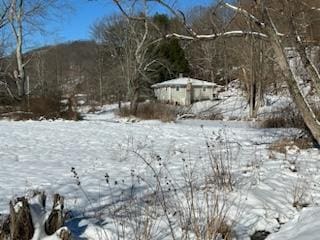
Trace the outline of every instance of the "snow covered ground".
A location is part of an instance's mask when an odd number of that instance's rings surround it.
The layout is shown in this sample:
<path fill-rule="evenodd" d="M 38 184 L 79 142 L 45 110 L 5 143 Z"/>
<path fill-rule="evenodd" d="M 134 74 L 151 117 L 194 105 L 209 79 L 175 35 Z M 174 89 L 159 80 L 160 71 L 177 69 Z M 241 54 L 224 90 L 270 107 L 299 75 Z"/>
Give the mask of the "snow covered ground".
<path fill-rule="evenodd" d="M 284 225 L 279 232 L 271 235 L 267 240 L 278 240 L 282 239 L 299 240 L 305 239 L 310 240 L 318 240 L 320 235 L 320 223 L 319 219 L 320 215 L 320 210 L 318 206 L 314 208 L 308 208 L 304 209 L 294 217 L 294 219 L 287 224 Z"/>
<path fill-rule="evenodd" d="M 296 148 L 288 149 L 286 154 L 269 151 L 269 145 L 278 139 L 295 135 L 300 130 L 290 129 L 260 129 L 247 122 L 210 121 L 188 120 L 171 123 L 163 123 L 156 121 L 142 121 L 135 123 L 128 123 L 115 118 L 111 110 L 106 109 L 98 114 L 87 115 L 86 120 L 78 122 L 68 121 L 26 121 L 22 122 L 0 121 L 0 163 L 0 213 L 8 213 L 8 202 L 15 196 L 23 195 L 33 189 L 45 190 L 49 196 L 58 193 L 66 197 L 66 208 L 71 210 L 72 219 L 67 224 L 74 234 L 82 239 L 116 239 L 119 234 L 117 225 L 109 214 L 119 202 L 124 201 L 133 187 L 136 194 L 143 197 L 151 193 L 148 184 L 156 184 L 150 165 L 160 171 L 164 166 L 168 178 L 183 190 L 185 182 L 184 177 L 186 160 L 199 179 L 204 179 L 211 171 L 207 143 L 218 153 L 222 151 L 231 151 L 227 158 L 233 181 L 233 190 L 226 193 L 228 205 L 228 216 L 235 230 L 236 239 L 250 239 L 249 235 L 258 230 L 276 232 L 281 229 L 279 233 L 271 234 L 268 239 L 274 240 L 293 239 L 317 239 L 315 230 L 319 225 L 319 211 L 317 207 L 320 199 L 319 173 L 320 165 L 319 149 L 300 150 Z M 303 206 L 314 207 L 306 210 L 293 206 L 296 199 Z M 170 235 L 157 235 L 153 239 L 171 239 Z M 73 166 L 79 178 L 80 187 L 71 170 Z M 138 176 L 142 183 L 133 182 L 133 176 Z M 165 229 L 167 227 L 163 221 L 157 228 Z"/>

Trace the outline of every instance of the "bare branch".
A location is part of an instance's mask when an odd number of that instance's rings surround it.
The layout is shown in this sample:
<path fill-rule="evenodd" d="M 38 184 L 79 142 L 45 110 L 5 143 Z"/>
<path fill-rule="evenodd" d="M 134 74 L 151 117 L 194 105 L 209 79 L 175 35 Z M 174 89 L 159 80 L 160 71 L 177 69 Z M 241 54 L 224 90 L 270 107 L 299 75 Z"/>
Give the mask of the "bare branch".
<path fill-rule="evenodd" d="M 265 23 L 264 23 L 258 19 L 258 18 L 251 14 L 249 12 L 242 8 L 238 7 L 235 6 L 228 3 L 225 3 L 224 5 L 229 8 L 234 10 L 235 11 L 240 13 L 244 16 L 252 21 L 257 25 L 260 27 L 265 27 Z"/>
<path fill-rule="evenodd" d="M 113 1 L 117 6 L 123 15 L 125 15 L 128 19 L 141 21 L 145 21 L 145 17 L 141 17 L 133 16 L 129 15 L 124 9 L 120 3 L 120 1 L 118 0 L 113 0 Z"/>
<path fill-rule="evenodd" d="M 1 15 L 0 20 L 0 28 L 4 27 L 8 22 L 8 19 L 6 17 L 10 7 L 5 4 L 5 2 L 3 2 L 4 7 L 5 7 Z"/>
<path fill-rule="evenodd" d="M 228 3 L 225 3 L 225 6 L 241 14 L 248 19 L 252 21 L 262 30 L 264 30 L 266 26 L 264 22 L 261 21 L 256 17 L 252 14 L 251 14 L 243 8 L 237 7 Z M 285 35 L 283 34 L 278 32 L 277 28 L 276 27 L 271 18 L 269 18 L 273 29 L 275 32 L 277 36 L 283 37 Z M 266 7 L 265 9 L 264 7 L 265 11 L 267 11 Z"/>
<path fill-rule="evenodd" d="M 318 7 L 312 6 L 309 4 L 303 1 L 301 1 L 301 4 L 307 7 L 311 10 L 320 11 L 320 8 Z"/>
<path fill-rule="evenodd" d="M 216 39 L 220 37 L 239 37 L 252 36 L 258 38 L 267 40 L 268 38 L 268 36 L 266 34 L 258 32 L 250 31 L 244 31 L 238 30 L 240 31 L 231 31 L 220 33 L 215 34 L 201 35 L 191 36 L 174 33 L 165 35 L 168 38 L 178 38 L 178 39 L 191 41 L 196 40 L 211 40 Z"/>
<path fill-rule="evenodd" d="M 9 95 L 12 99 L 15 99 L 15 97 L 10 88 L 9 89 L 9 84 L 8 86 L 7 82 L 0 80 L 0 86 L 3 86 L 6 90 Z"/>
<path fill-rule="evenodd" d="M 177 18 L 181 20 L 183 24 L 186 29 L 192 36 L 196 36 L 198 34 L 191 28 L 192 27 L 188 25 L 186 21 L 185 16 L 182 11 L 176 11 L 164 1 L 162 0 L 149 0 L 157 3 L 164 7 L 172 14 Z M 178 14 L 179 12 L 180 14 L 180 15 Z"/>

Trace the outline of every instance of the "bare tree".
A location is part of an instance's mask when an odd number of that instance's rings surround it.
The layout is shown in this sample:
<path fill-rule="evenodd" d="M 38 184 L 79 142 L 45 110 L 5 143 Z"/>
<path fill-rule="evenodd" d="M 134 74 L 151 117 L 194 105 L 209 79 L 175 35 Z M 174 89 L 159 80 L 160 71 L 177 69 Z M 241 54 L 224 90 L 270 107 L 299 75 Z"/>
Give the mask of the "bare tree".
<path fill-rule="evenodd" d="M 15 37 L 16 45 L 16 54 L 17 66 L 17 70 L 14 71 L 14 77 L 16 84 L 18 92 L 18 97 L 20 98 L 24 96 L 25 94 L 25 83 L 26 79 L 25 70 L 25 64 L 23 57 L 22 48 L 23 50 L 23 26 L 24 6 L 24 2 L 23 0 L 19 0 L 18 3 L 16 0 L 12 0 L 10 4 L 10 9 L 8 17 L 9 22 Z"/>
<path fill-rule="evenodd" d="M 12 98 L 14 98 L 14 96 L 10 88 L 8 83 L 5 78 L 7 75 L 8 68 L 8 64 L 4 64 L 6 63 L 5 58 L 6 51 L 5 48 L 5 40 L 2 38 L 0 41 L 0 86 L 5 89 L 5 90 L 9 95 Z M 7 18 L 7 14 L 9 10 L 9 7 L 5 5 L 0 7 L 0 30 L 4 28 L 8 23 Z"/>
<path fill-rule="evenodd" d="M 152 52 L 159 40 L 154 37 L 151 29 L 155 26 L 145 19 L 147 8 L 146 10 L 147 5 L 143 5 L 143 11 L 129 18 L 117 17 L 118 16 L 110 18 L 105 22 L 103 27 L 98 27 L 98 31 L 100 31 L 100 37 L 107 47 L 108 54 L 117 62 L 120 67 L 120 73 L 122 80 L 126 86 L 127 98 L 130 102 L 130 110 L 132 114 L 136 113 L 139 103 L 139 99 L 150 84 L 151 75 L 154 73 L 153 67 L 160 62 L 152 56 Z"/>
<path fill-rule="evenodd" d="M 16 68 L 13 75 L 17 90 L 17 98 L 21 100 L 23 99 L 27 92 L 26 91 L 27 82 L 26 66 L 30 60 L 24 58 L 25 45 L 26 41 L 25 37 L 27 33 L 38 31 L 44 31 L 43 24 L 44 20 L 47 20 L 54 16 L 57 9 L 59 8 L 59 11 L 67 6 L 65 1 L 62 7 L 58 0 L 3 0 L 1 3 L 1 8 L 9 8 L 4 18 L 10 27 L 15 43 L 15 50 Z"/>
<path fill-rule="evenodd" d="M 126 38 L 126 33 L 125 28 L 122 24 L 122 20 L 117 16 L 113 16 L 104 18 L 92 26 L 92 34 L 97 44 L 96 49 L 95 66 L 94 70 L 98 80 L 98 86 L 99 90 L 98 92 L 101 104 L 103 98 L 107 101 L 111 102 L 118 101 L 120 105 L 121 100 L 124 100 L 124 96 L 126 91 L 126 81 L 124 76 L 123 55 Z"/>

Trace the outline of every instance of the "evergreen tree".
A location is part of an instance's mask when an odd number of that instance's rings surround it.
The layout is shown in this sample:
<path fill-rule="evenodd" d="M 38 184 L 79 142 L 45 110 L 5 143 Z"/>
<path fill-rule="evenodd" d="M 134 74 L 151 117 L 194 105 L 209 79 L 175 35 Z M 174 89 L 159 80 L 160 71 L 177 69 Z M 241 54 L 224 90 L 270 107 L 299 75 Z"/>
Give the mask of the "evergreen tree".
<path fill-rule="evenodd" d="M 156 76 L 154 78 L 154 82 L 161 82 L 177 76 L 181 73 L 187 74 L 190 73 L 189 64 L 186 58 L 185 53 L 180 44 L 178 39 L 163 39 L 160 44 L 155 48 L 157 49 L 152 49 L 155 59 L 159 59 L 161 63 L 158 68 Z M 169 18 L 166 14 L 157 14 L 153 16 L 153 21 L 157 26 L 163 35 L 167 34 L 170 30 L 170 24 L 172 24 L 174 20 Z"/>

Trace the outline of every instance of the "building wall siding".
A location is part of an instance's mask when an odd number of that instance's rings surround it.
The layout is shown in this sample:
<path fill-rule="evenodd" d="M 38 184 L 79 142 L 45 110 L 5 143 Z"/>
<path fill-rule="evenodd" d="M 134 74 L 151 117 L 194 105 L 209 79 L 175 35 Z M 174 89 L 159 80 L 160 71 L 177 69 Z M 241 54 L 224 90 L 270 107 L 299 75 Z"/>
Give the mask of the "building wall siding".
<path fill-rule="evenodd" d="M 213 88 L 211 87 L 206 87 L 205 90 L 201 87 L 196 87 L 198 88 L 193 88 L 193 101 L 197 101 L 213 99 Z"/>
<path fill-rule="evenodd" d="M 167 87 L 157 88 L 153 91 L 155 91 L 155 95 L 158 101 L 175 104 L 184 105 L 186 104 L 186 97 L 187 91 L 185 86 L 178 86 L 179 90 L 177 92 L 177 87 L 175 86 L 170 86 L 172 87 Z M 205 87 L 205 91 L 203 87 L 192 87 L 191 102 L 213 99 L 213 95 L 214 91 L 212 87 Z"/>

